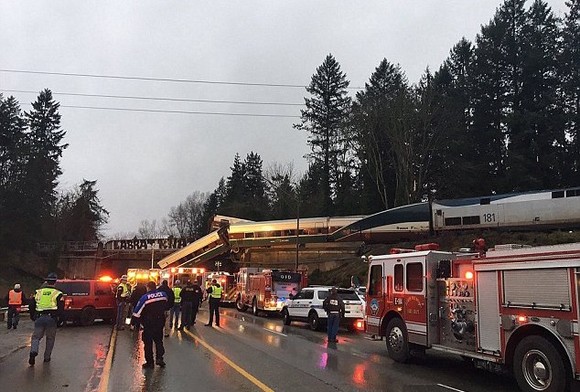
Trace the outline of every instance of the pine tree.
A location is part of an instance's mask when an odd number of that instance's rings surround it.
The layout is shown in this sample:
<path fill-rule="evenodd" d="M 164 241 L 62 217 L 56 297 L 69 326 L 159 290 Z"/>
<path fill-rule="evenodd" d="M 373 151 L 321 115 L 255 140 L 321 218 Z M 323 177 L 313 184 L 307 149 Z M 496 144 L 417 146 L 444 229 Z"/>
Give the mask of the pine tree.
<path fill-rule="evenodd" d="M 561 34 L 562 49 L 559 61 L 559 73 L 562 84 L 563 95 L 562 100 L 564 105 L 566 124 L 566 133 L 569 139 L 567 149 L 567 158 L 563 168 L 565 168 L 564 177 L 567 185 L 576 186 L 580 183 L 580 0 L 571 0 L 566 2 L 569 9 L 564 18 L 564 25 Z"/>
<path fill-rule="evenodd" d="M 351 98 L 346 94 L 349 83 L 335 58 L 330 53 L 318 68 L 306 90 L 311 94 L 311 98 L 305 98 L 306 109 L 301 111 L 302 123 L 293 125 L 297 129 L 309 132 L 308 143 L 312 151 L 308 156 L 310 162 L 321 168 L 321 177 L 320 181 L 323 200 L 322 213 L 326 215 L 332 213 L 338 173 L 346 168 L 349 163 L 342 161 L 342 153 L 346 148 L 345 132 L 351 103 Z"/>

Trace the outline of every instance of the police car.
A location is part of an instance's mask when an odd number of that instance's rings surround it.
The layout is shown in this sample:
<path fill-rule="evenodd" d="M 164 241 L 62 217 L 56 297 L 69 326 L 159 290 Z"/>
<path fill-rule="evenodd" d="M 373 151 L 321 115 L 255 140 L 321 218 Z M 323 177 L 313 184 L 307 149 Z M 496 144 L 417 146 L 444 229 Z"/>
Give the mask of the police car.
<path fill-rule="evenodd" d="M 331 286 L 311 286 L 302 289 L 295 295 L 286 301 L 281 312 L 285 325 L 290 325 L 292 321 L 306 321 L 312 330 L 320 330 L 327 325 L 327 314 L 323 307 L 323 300 L 328 297 Z M 353 289 L 349 289 L 337 288 L 338 294 L 345 304 L 345 313 L 341 319 L 341 324 L 351 331 L 364 328 L 363 317 L 364 319 L 363 303 L 356 293 Z"/>

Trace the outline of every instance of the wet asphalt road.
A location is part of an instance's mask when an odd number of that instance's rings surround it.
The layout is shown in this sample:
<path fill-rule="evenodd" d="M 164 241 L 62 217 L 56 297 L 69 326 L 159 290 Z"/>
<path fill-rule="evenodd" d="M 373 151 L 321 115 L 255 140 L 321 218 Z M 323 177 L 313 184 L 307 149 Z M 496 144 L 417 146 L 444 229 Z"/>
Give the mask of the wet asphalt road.
<path fill-rule="evenodd" d="M 0 390 L 5 391 L 39 392 L 48 391 L 84 391 L 89 392 L 95 390 L 98 386 L 104 365 L 110 341 L 111 331 L 110 325 L 96 325 L 89 327 L 78 327 L 70 326 L 62 328 L 58 328 L 55 345 L 50 363 L 43 363 L 43 356 L 45 344 L 45 338 L 41 341 L 40 354 L 36 359 L 36 364 L 32 367 L 28 365 L 28 360 L 30 348 L 30 337 L 32 329 L 32 323 L 30 321 L 25 335 L 20 331 L 20 338 L 26 341 L 27 346 L 22 346 L 3 357 L 0 363 Z M 17 336 L 8 334 L 1 337 L 4 339 L 9 339 Z"/>
<path fill-rule="evenodd" d="M 410 364 L 397 364 L 387 357 L 384 341 L 365 340 L 364 335 L 341 330 L 338 344 L 327 346 L 325 333 L 310 331 L 305 323 L 294 323 L 290 326 L 284 326 L 281 319 L 272 317 L 257 317 L 231 309 L 222 309 L 221 329 L 202 326 L 208 320 L 206 311 L 200 312 L 196 326 L 188 333 L 173 331 L 165 341 L 167 367 L 144 370 L 140 367 L 143 362 L 142 345 L 136 333 L 125 331 L 119 332 L 107 391 L 257 391 L 264 390 L 287 391 L 390 391 L 394 392 L 461 391 L 477 392 L 490 391 L 504 392 L 518 390 L 512 378 L 475 369 L 457 357 L 432 353 L 423 358 L 413 359 Z"/>

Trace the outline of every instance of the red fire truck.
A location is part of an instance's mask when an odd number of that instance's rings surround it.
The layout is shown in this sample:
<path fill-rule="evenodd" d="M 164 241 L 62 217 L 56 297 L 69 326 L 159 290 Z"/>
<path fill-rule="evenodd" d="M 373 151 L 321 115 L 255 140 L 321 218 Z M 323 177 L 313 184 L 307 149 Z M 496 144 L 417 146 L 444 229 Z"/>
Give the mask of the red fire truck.
<path fill-rule="evenodd" d="M 237 285 L 236 308 L 240 311 L 245 311 L 249 306 L 255 316 L 260 311 L 273 312 L 282 310 L 284 303 L 290 294 L 295 294 L 303 287 L 307 287 L 307 276 L 306 271 L 301 271 L 297 272 L 256 268 L 241 268 L 237 276 Z"/>
<path fill-rule="evenodd" d="M 414 350 L 432 349 L 457 354 L 474 362 L 476 366 L 495 371 L 507 369 L 512 371 L 521 389 L 525 391 L 565 391 L 580 377 L 579 299 L 580 277 L 580 243 L 546 247 L 494 250 L 483 256 L 479 254 L 461 254 L 431 250 L 368 257 L 369 264 L 366 315 L 366 329 L 369 334 L 385 336 L 389 356 L 395 361 L 405 362 Z"/>

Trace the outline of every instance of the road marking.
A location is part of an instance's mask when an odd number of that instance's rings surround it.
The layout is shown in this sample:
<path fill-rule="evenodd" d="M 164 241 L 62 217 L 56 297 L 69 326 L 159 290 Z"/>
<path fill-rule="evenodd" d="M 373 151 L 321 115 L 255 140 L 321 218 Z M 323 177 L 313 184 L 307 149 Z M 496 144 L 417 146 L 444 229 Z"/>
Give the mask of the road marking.
<path fill-rule="evenodd" d="M 98 392 L 108 392 L 108 385 L 110 376 L 110 372 L 116 344 L 117 333 L 117 329 L 113 326 L 113 331 L 111 337 L 108 351 L 100 382 L 98 388 Z"/>
<path fill-rule="evenodd" d="M 448 389 L 453 391 L 460 392 L 466 392 L 464 391 L 463 390 L 452 387 L 442 384 L 437 384 L 437 386 L 441 386 L 440 387 Z"/>
<path fill-rule="evenodd" d="M 264 330 L 269 332 L 275 334 L 282 336 L 287 337 L 288 335 L 272 330 L 267 328 L 263 327 Z"/>
<path fill-rule="evenodd" d="M 228 358 L 210 345 L 198 336 L 187 330 L 182 331 L 191 337 L 211 352 L 229 365 L 235 370 L 263 391 L 266 392 L 274 392 L 274 390 L 270 388 L 255 377 L 246 371 Z"/>

